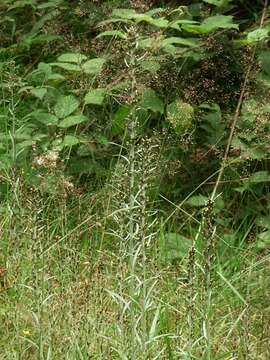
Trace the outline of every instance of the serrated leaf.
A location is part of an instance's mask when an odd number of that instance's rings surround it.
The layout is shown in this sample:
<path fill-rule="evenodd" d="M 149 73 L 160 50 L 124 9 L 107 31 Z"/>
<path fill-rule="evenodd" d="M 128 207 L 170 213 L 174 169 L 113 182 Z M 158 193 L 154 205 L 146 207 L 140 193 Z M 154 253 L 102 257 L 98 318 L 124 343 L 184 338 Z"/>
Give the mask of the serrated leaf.
<path fill-rule="evenodd" d="M 60 0 L 52 0 L 54 1 L 49 1 L 43 4 L 38 5 L 37 8 L 40 9 L 44 9 L 54 7 L 52 8 L 57 7 L 64 1 Z"/>
<path fill-rule="evenodd" d="M 114 9 L 112 13 L 112 17 L 120 18 L 125 19 L 133 19 L 135 14 L 137 14 L 135 10 L 133 9 Z"/>
<path fill-rule="evenodd" d="M 250 44 L 259 42 L 265 40 L 267 37 L 268 39 L 269 30 L 265 28 L 260 28 L 248 33 L 247 38 L 247 42 Z"/>
<path fill-rule="evenodd" d="M 216 16 L 209 17 L 203 21 L 203 22 L 201 25 L 203 29 L 205 29 L 206 32 L 209 32 L 220 28 L 225 29 L 238 29 L 238 24 L 233 23 L 233 16 L 227 15 L 214 15 Z"/>
<path fill-rule="evenodd" d="M 103 66 L 105 63 L 106 62 L 105 59 L 101 58 L 95 58 L 85 62 L 82 66 L 84 72 L 91 75 L 98 75 L 102 70 Z"/>
<path fill-rule="evenodd" d="M 145 22 L 151 25 L 162 28 L 167 28 L 169 24 L 169 21 L 163 18 L 157 19 L 155 19 L 150 16 L 143 14 L 136 14 L 138 15 L 134 16 L 134 19 L 136 23 Z"/>
<path fill-rule="evenodd" d="M 140 103 L 140 107 L 144 109 L 150 110 L 154 112 L 158 112 L 162 114 L 164 113 L 164 104 L 162 100 L 160 98 L 155 92 L 155 91 L 151 89 L 148 89 L 143 93 L 141 102 Z"/>
<path fill-rule="evenodd" d="M 228 6 L 231 1 L 232 3 L 232 0 L 202 0 L 206 3 L 217 6 L 218 7 L 223 7 Z"/>
<path fill-rule="evenodd" d="M 82 71 L 82 69 L 79 65 L 71 63 L 66 63 L 62 62 L 64 63 L 58 62 L 60 63 L 51 63 L 50 65 L 59 67 L 65 70 L 78 72 L 81 71 Z"/>
<path fill-rule="evenodd" d="M 57 61 L 67 63 L 71 63 L 80 64 L 85 60 L 87 60 L 87 56 L 84 55 L 79 53 L 67 53 L 60 55 L 57 59 Z"/>
<path fill-rule="evenodd" d="M 163 18 L 158 18 L 160 19 L 151 19 L 151 21 L 149 21 L 149 25 L 150 24 L 157 27 L 162 28 L 167 28 L 169 24 L 169 21 Z"/>
<path fill-rule="evenodd" d="M 64 118 L 68 116 L 72 113 L 79 107 L 79 103 L 77 99 L 73 96 L 72 95 L 69 95 L 65 96 L 61 96 L 58 100 L 54 108 L 55 114 L 58 118 Z"/>
<path fill-rule="evenodd" d="M 265 228 L 270 230 L 270 216 L 261 216 L 256 219 L 256 225 L 260 227 Z"/>
<path fill-rule="evenodd" d="M 65 79 L 66 78 L 62 75 L 58 73 L 53 73 L 47 76 L 49 77 L 47 78 L 48 80 L 57 81 L 64 81 Z"/>
<path fill-rule="evenodd" d="M 62 128 L 68 128 L 72 126 L 80 124 L 86 121 L 87 121 L 87 117 L 83 115 L 79 114 L 81 115 L 74 115 L 69 116 L 61 121 L 58 126 Z"/>
<path fill-rule="evenodd" d="M 259 234 L 258 237 L 259 241 L 256 242 L 255 245 L 259 250 L 262 250 L 269 247 L 270 245 L 270 229 Z"/>
<path fill-rule="evenodd" d="M 30 115 L 32 116 L 38 121 L 43 124 L 49 126 L 56 126 L 58 123 L 58 119 L 55 115 L 48 113 L 36 111 L 37 112 L 34 112 Z"/>
<path fill-rule="evenodd" d="M 99 34 L 96 38 L 105 37 L 113 37 L 122 39 L 126 39 L 127 37 L 125 33 L 121 31 L 115 30 L 111 30 L 113 31 L 105 31 Z"/>
<path fill-rule="evenodd" d="M 61 149 L 65 147 L 70 147 L 78 144 L 82 141 L 79 140 L 81 139 L 77 137 L 72 135 L 66 135 L 63 140 L 59 146 Z"/>
<path fill-rule="evenodd" d="M 110 18 L 110 19 L 102 21 L 99 24 L 99 26 L 103 27 L 107 25 L 108 24 L 122 22 L 120 23 L 131 24 L 133 23 L 132 20 L 125 19 L 121 18 Z"/>
<path fill-rule="evenodd" d="M 208 200 L 208 197 L 204 196 L 200 194 L 201 195 L 196 195 L 189 198 L 185 203 L 191 206 L 197 207 L 201 207 L 206 205 Z"/>
<path fill-rule="evenodd" d="M 169 27 L 177 30 L 182 31 L 182 25 L 186 24 L 187 25 L 198 25 L 200 24 L 196 21 L 187 19 L 180 19 L 182 20 L 177 20 L 170 23 L 169 26 Z"/>
<path fill-rule="evenodd" d="M 263 72 L 268 75 L 270 76 L 270 51 L 264 51 L 260 53 L 259 58 L 262 68 Z"/>
<path fill-rule="evenodd" d="M 199 40 L 195 39 L 188 38 L 174 37 L 170 37 L 165 39 L 162 41 L 162 46 L 173 45 L 180 45 L 190 47 L 195 47 L 199 45 Z"/>
<path fill-rule="evenodd" d="M 34 88 L 30 90 L 30 93 L 39 99 L 42 100 L 44 96 L 45 96 L 47 92 L 47 88 L 43 88 L 45 87 L 41 88 Z"/>
<path fill-rule="evenodd" d="M 127 118 L 130 113 L 131 109 L 131 108 L 125 105 L 124 105 L 120 107 L 113 116 L 112 123 L 112 133 L 115 134 L 113 135 L 122 133 L 125 127 Z"/>
<path fill-rule="evenodd" d="M 233 22 L 233 17 L 228 15 L 229 16 L 223 15 L 216 15 L 207 18 L 199 25 L 193 25 L 183 24 L 182 28 L 186 31 L 188 32 L 200 34 L 207 34 L 217 30 L 218 29 L 238 29 L 238 25 L 234 23 Z"/>
<path fill-rule="evenodd" d="M 116 9 L 112 11 L 112 16 L 118 18 L 126 20 L 133 20 L 137 23 L 143 22 L 147 22 L 149 24 L 157 27 L 164 28 L 168 27 L 169 21 L 163 18 L 156 19 L 151 16 L 153 14 L 149 13 L 143 13 L 145 14 L 137 13 L 135 10 L 131 9 Z"/>
<path fill-rule="evenodd" d="M 89 104 L 102 105 L 103 102 L 107 93 L 106 89 L 104 88 L 99 88 L 101 89 L 97 89 L 89 91 L 85 96 L 85 99 L 84 97 L 85 104 Z"/>
<path fill-rule="evenodd" d="M 177 233 L 165 233 L 164 236 L 165 257 L 170 261 L 179 259 L 184 257 L 188 255 L 189 250 L 192 244 L 190 239 L 187 238 Z"/>
<path fill-rule="evenodd" d="M 224 134 L 225 129 L 225 125 L 222 121 L 222 116 L 220 108 L 218 104 L 215 103 L 211 104 L 201 104 L 200 108 L 208 111 L 203 115 L 202 116 L 202 122 L 200 127 L 204 130 L 207 142 L 213 145 L 213 144 L 217 144 L 222 138 Z"/>

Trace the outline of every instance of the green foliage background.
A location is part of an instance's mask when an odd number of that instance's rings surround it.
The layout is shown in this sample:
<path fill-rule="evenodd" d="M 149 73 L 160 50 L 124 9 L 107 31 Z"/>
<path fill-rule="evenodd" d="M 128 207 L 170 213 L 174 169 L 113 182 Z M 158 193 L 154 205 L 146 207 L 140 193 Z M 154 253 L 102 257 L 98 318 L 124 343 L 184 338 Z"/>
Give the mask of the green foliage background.
<path fill-rule="evenodd" d="M 153 259 L 157 256 L 162 266 L 177 267 L 189 252 L 191 239 L 195 238 L 205 217 L 205 210 L 214 188 L 219 170 L 224 166 L 224 171 L 213 205 L 211 224 L 223 240 L 218 242 L 217 250 L 218 265 L 230 274 L 241 269 L 242 264 L 238 260 L 239 251 L 250 251 L 253 258 L 268 256 L 270 240 L 269 156 L 270 142 L 270 89 L 269 8 L 260 1 L 225 0 L 163 1 L 139 0 L 135 1 L 74 1 L 2 0 L 0 4 L 0 84 L 1 88 L 0 109 L 0 213 L 4 215 L 12 208 L 9 232 L 19 217 L 30 216 L 29 203 L 47 208 L 42 222 L 49 222 L 61 214 L 69 217 L 69 221 L 54 228 L 54 233 L 64 237 L 81 222 L 85 224 L 75 240 L 75 248 L 83 253 L 97 249 L 105 249 L 120 254 L 111 232 L 105 227 L 92 234 L 92 241 L 88 242 L 88 204 L 92 203 L 95 220 L 99 222 L 109 208 L 105 202 L 114 198 L 115 186 L 122 189 L 124 203 L 129 190 L 127 177 L 128 168 L 121 164 L 121 158 L 130 160 L 129 145 L 135 143 L 141 163 L 150 163 L 155 170 L 148 180 L 151 184 L 147 193 L 147 209 L 155 209 L 158 223 L 157 250 L 149 256 Z M 240 103 L 240 109 L 225 165 L 224 157 L 237 107 Z M 10 249 L 8 242 L 3 242 L 0 265 L 6 268 Z M 204 247 L 202 239 L 195 248 L 201 256 Z M 107 225 L 114 227 L 116 222 L 110 218 Z M 245 88 L 243 99 L 239 101 L 244 82 Z M 144 173 L 143 166 L 138 164 L 138 172 Z M 141 181 L 139 175 L 135 179 L 138 187 Z M 22 231 L 23 223 L 14 232 Z M 19 193 L 20 201 L 12 195 Z M 262 11 L 265 19 L 261 23 Z"/>

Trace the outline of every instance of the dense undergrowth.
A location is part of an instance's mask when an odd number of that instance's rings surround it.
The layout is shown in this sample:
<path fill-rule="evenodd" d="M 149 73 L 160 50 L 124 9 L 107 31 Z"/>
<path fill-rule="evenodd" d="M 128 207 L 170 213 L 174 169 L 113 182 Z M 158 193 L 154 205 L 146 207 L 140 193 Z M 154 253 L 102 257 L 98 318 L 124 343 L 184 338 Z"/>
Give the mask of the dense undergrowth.
<path fill-rule="evenodd" d="M 270 91 L 269 6 L 267 0 L 227 0 L 165 1 L 143 0 L 75 1 L 1 0 L 0 5 L 0 217 L 0 319 L 0 359 L 54 359 L 269 359 L 270 301 L 269 277 L 270 211 L 269 183 L 270 117 Z"/>

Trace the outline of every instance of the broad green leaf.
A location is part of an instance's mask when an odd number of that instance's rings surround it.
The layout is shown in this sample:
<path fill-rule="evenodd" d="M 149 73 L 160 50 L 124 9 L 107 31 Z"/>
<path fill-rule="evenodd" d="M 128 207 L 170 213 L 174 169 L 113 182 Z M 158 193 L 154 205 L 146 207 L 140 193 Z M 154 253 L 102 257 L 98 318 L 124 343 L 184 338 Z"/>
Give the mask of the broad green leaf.
<path fill-rule="evenodd" d="M 49 1 L 43 4 L 38 5 L 37 7 L 38 9 L 42 9 L 54 7 L 58 7 L 63 1 L 64 0 L 52 0 L 54 1 Z"/>
<path fill-rule="evenodd" d="M 162 46 L 173 45 L 180 45 L 190 47 L 194 47 L 199 45 L 199 40 L 195 39 L 187 38 L 173 37 L 169 37 L 171 38 L 167 38 L 162 41 Z"/>
<path fill-rule="evenodd" d="M 187 25 L 198 25 L 200 24 L 196 21 L 187 19 L 181 19 L 183 20 L 178 20 L 174 21 L 169 24 L 169 27 L 177 30 L 182 31 L 182 25 L 186 24 Z"/>
<path fill-rule="evenodd" d="M 120 18 L 110 18 L 110 19 L 102 21 L 99 24 L 99 26 L 103 27 L 109 24 L 113 23 L 117 23 L 119 22 L 127 24 L 131 24 L 134 22 L 131 20 Z"/>
<path fill-rule="evenodd" d="M 153 19 L 151 16 L 144 14 L 135 14 L 133 17 L 133 18 L 137 23 L 144 22 L 142 21 L 150 23 Z"/>
<path fill-rule="evenodd" d="M 67 53 L 60 55 L 57 59 L 57 61 L 67 63 L 71 63 L 80 64 L 84 61 L 87 60 L 87 56 L 84 55 L 79 53 Z"/>
<path fill-rule="evenodd" d="M 206 110 L 206 113 L 202 115 L 202 121 L 200 126 L 204 131 L 200 134 L 203 136 L 205 131 L 205 137 L 208 143 L 212 145 L 218 144 L 222 139 L 224 135 L 225 129 L 225 125 L 223 121 L 222 120 L 222 115 L 221 110 L 218 104 L 214 103 L 212 104 L 202 104 L 199 108 Z"/>
<path fill-rule="evenodd" d="M 146 22 L 151 25 L 162 28 L 166 28 L 168 26 L 169 22 L 169 21 L 163 18 L 156 19 L 149 15 L 152 13 L 149 13 L 141 14 L 132 9 L 116 9 L 112 12 L 112 16 L 118 18 L 128 20 L 133 20 L 137 23 L 144 22 Z"/>
<path fill-rule="evenodd" d="M 225 7 L 229 5 L 232 1 L 233 0 L 202 0 L 206 3 L 217 6 L 218 7 Z"/>
<path fill-rule="evenodd" d="M 207 18 L 206 21 L 205 19 L 201 25 L 205 32 L 210 32 L 212 31 L 220 28 L 225 29 L 238 29 L 238 24 L 233 23 L 233 16 L 227 15 L 218 15 Z"/>
<path fill-rule="evenodd" d="M 169 21 L 163 18 L 157 19 L 155 19 L 147 15 L 143 14 L 136 14 L 138 15 L 134 16 L 135 23 L 146 22 L 151 25 L 162 28 L 167 28 L 169 24 Z"/>
<path fill-rule="evenodd" d="M 44 96 L 45 96 L 47 92 L 47 88 L 43 88 L 45 87 L 41 88 L 34 88 L 30 90 L 31 95 L 32 94 L 39 99 L 42 100 Z"/>
<path fill-rule="evenodd" d="M 260 53 L 259 58 L 259 60 L 261 64 L 262 69 L 264 73 L 270 76 L 270 51 L 268 50 L 269 51 L 264 51 Z"/>
<path fill-rule="evenodd" d="M 77 125 L 86 121 L 87 121 L 87 117 L 83 115 L 79 114 L 81 115 L 73 115 L 69 116 L 61 121 L 58 126 L 62 128 L 68 128 L 72 126 Z"/>
<path fill-rule="evenodd" d="M 48 43 L 52 41 L 59 40 L 61 39 L 61 36 L 55 35 L 44 34 L 38 35 L 30 33 L 23 38 L 21 44 L 20 42 L 20 46 L 28 48 L 32 47 L 30 46 L 32 45 L 36 45 L 41 44 Z"/>
<path fill-rule="evenodd" d="M 165 9 L 163 8 L 155 8 L 153 9 L 152 9 L 144 13 L 144 14 L 152 17 L 154 15 L 164 13 Z"/>
<path fill-rule="evenodd" d="M 191 240 L 177 233 L 168 233 L 164 234 L 164 247 L 165 252 L 164 256 L 167 260 L 171 261 L 183 258 L 188 255 L 189 249 L 191 248 L 192 244 Z"/>
<path fill-rule="evenodd" d="M 73 96 L 72 95 L 69 95 L 65 96 L 61 96 L 58 100 L 54 108 L 55 114 L 58 118 L 64 118 L 68 116 L 72 113 L 79 107 L 79 103 L 77 99 Z"/>
<path fill-rule="evenodd" d="M 113 37 L 122 39 L 126 39 L 127 37 L 125 33 L 121 31 L 117 30 L 114 30 L 110 31 L 105 31 L 99 34 L 96 38 L 105 37 Z"/>
<path fill-rule="evenodd" d="M 267 37 L 268 39 L 269 30 L 265 28 L 260 28 L 248 33 L 247 38 L 248 45 L 249 44 L 256 43 L 265 40 Z"/>
<path fill-rule="evenodd" d="M 222 0 L 203 0 L 203 2 L 211 4 L 218 6 L 220 6 L 220 2 L 221 3 L 224 1 Z"/>
<path fill-rule="evenodd" d="M 79 65 L 71 63 L 66 63 L 62 62 L 64 63 L 58 62 L 60 63 L 51 63 L 50 65 L 59 67 L 65 70 L 78 72 L 81 71 L 82 71 L 82 69 Z"/>
<path fill-rule="evenodd" d="M 38 70 L 43 72 L 47 74 L 50 74 L 52 72 L 51 65 L 46 63 L 40 62 L 38 65 Z"/>
<path fill-rule="evenodd" d="M 131 108 L 125 105 L 124 105 L 120 107 L 113 116 L 112 121 L 112 133 L 114 134 L 118 134 L 122 133 L 125 127 L 128 116 L 130 114 Z"/>
<path fill-rule="evenodd" d="M 185 31 L 193 33 L 202 34 L 207 34 L 217 30 L 218 29 L 238 29 L 238 25 L 234 23 L 233 22 L 233 17 L 228 15 L 229 16 L 221 15 L 217 15 L 206 18 L 201 24 L 202 25 L 195 25 L 183 24 L 182 27 Z"/>
<path fill-rule="evenodd" d="M 187 204 L 194 207 L 201 207 L 206 205 L 208 200 L 208 198 L 207 197 L 200 194 L 201 195 L 196 195 L 189 198 L 186 202 L 186 204 Z"/>
<path fill-rule="evenodd" d="M 112 13 L 112 17 L 127 19 L 133 19 L 135 14 L 135 17 L 137 14 L 135 10 L 133 9 L 114 9 Z"/>
<path fill-rule="evenodd" d="M 180 99 L 178 99 L 167 106 L 167 119 L 177 134 L 181 135 L 187 131 L 190 127 L 192 123 L 194 116 L 194 111 L 193 107 L 189 104 L 184 102 Z"/>
<path fill-rule="evenodd" d="M 101 89 L 97 89 L 89 91 L 85 96 L 85 99 L 84 97 L 85 104 L 89 104 L 102 105 L 103 102 L 107 93 L 106 89 L 104 88 L 99 88 Z"/>
<path fill-rule="evenodd" d="M 30 115 L 32 116 L 38 121 L 43 124 L 49 126 L 56 126 L 58 123 L 58 118 L 54 115 L 49 113 L 36 111 L 37 112 L 34 112 Z"/>
<path fill-rule="evenodd" d="M 265 228 L 270 230 L 270 216 L 261 216 L 256 219 L 256 225 L 260 227 Z"/>
<path fill-rule="evenodd" d="M 59 146 L 61 149 L 65 147 L 69 147 L 79 144 L 81 142 L 80 138 L 72 135 L 66 135 L 63 140 L 61 144 Z"/>
<path fill-rule="evenodd" d="M 105 59 L 101 58 L 95 58 L 85 62 L 82 66 L 84 72 L 91 75 L 98 75 L 102 70 L 103 66 L 105 63 Z"/>
<path fill-rule="evenodd" d="M 162 100 L 160 98 L 155 92 L 155 91 L 151 89 L 148 89 L 143 93 L 142 98 L 140 103 L 140 107 L 144 109 L 150 110 L 154 112 L 158 112 L 162 114 L 164 113 L 164 104 Z"/>
<path fill-rule="evenodd" d="M 58 73 L 53 73 L 48 76 L 48 80 L 55 81 L 64 81 L 65 79 L 66 78 L 62 75 Z"/>
<path fill-rule="evenodd" d="M 162 28 L 167 28 L 169 24 L 169 21 L 163 18 L 158 18 L 160 19 L 151 19 L 153 20 L 149 21 L 149 25 L 150 24 L 157 27 Z"/>
<path fill-rule="evenodd" d="M 270 173 L 267 171 L 258 171 L 250 176 L 248 180 L 250 184 L 251 183 L 255 183 L 268 182 L 270 181 Z"/>
<path fill-rule="evenodd" d="M 258 235 L 259 241 L 257 241 L 255 242 L 255 246 L 260 250 L 262 250 L 270 247 L 270 230 L 268 230 L 263 232 Z"/>

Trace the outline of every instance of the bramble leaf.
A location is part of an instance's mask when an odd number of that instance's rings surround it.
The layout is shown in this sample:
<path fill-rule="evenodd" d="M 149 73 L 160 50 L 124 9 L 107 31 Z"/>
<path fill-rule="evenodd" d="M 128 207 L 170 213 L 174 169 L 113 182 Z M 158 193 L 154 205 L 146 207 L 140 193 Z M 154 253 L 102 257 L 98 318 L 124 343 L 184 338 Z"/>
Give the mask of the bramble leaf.
<path fill-rule="evenodd" d="M 86 121 L 87 119 L 87 117 L 81 114 L 77 115 L 72 115 L 67 117 L 60 122 L 58 126 L 62 128 L 68 128 L 72 126 L 77 125 Z"/>
<path fill-rule="evenodd" d="M 58 118 L 64 118 L 66 117 L 72 113 L 79 107 L 79 103 L 77 99 L 73 96 L 72 95 L 69 95 L 65 96 L 61 96 L 58 100 L 54 108 L 55 114 Z"/>

